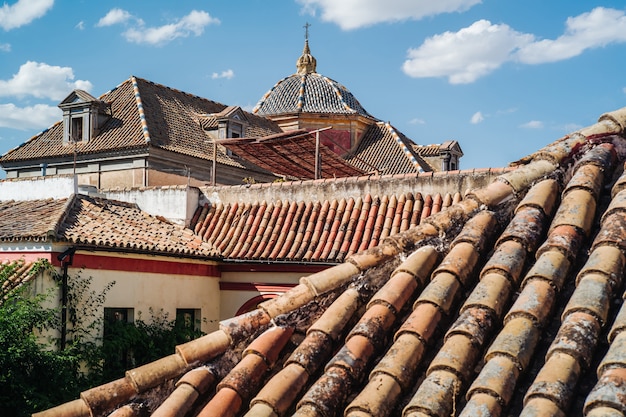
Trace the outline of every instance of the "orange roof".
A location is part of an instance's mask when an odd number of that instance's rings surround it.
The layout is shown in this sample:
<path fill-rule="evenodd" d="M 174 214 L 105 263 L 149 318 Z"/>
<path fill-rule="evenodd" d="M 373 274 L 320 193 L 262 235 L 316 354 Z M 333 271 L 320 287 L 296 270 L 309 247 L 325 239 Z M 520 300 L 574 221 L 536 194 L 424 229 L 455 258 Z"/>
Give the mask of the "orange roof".
<path fill-rule="evenodd" d="M 139 403 L 155 416 L 177 415 L 316 416 L 457 416 L 549 415 L 622 416 L 626 411 L 626 309 L 621 292 L 626 262 L 626 177 L 623 170 L 626 120 L 626 108 L 602 116 L 598 123 L 560 139 L 519 162 L 519 168 L 505 173 L 485 187 L 470 192 L 465 198 L 408 229 L 385 238 L 379 244 L 346 257 L 343 263 L 302 278 L 299 284 L 282 295 L 260 304 L 256 310 L 222 322 L 219 330 L 179 346 L 172 355 L 127 372 L 125 377 L 82 393 L 80 399 L 46 411 L 38 416 L 87 416 L 93 413 L 115 416 L 135 415 Z M 173 380 L 175 391 L 152 389 Z"/>

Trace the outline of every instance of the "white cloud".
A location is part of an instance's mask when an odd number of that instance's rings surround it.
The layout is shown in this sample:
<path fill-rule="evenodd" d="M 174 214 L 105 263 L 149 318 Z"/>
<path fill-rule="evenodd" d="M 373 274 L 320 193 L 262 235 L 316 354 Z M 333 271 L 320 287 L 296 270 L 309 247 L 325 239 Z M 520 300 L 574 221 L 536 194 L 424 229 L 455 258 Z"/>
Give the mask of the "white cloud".
<path fill-rule="evenodd" d="M 409 49 L 402 68 L 407 75 L 417 78 L 436 77 L 446 77 L 451 84 L 471 83 L 496 70 L 508 62 L 517 62 L 525 64 L 540 64 L 565 60 L 581 54 L 588 49 L 603 47 L 609 44 L 626 42 L 626 15 L 624 11 L 599 7 L 589 12 L 567 19 L 565 33 L 554 40 L 540 40 L 533 34 L 519 32 L 504 24 L 493 24 L 486 20 L 480 20 L 456 32 L 445 32 L 426 39 L 419 47 Z"/>
<path fill-rule="evenodd" d="M 567 18 L 565 33 L 554 40 L 541 40 L 525 46 L 518 51 L 516 56 L 519 61 L 528 64 L 537 64 L 565 60 L 580 55 L 587 49 L 602 47 L 612 43 L 621 43 L 626 42 L 626 17 L 624 11 L 597 7 L 591 11 L 577 16 Z"/>
<path fill-rule="evenodd" d="M 440 0 L 436 1 L 426 0 L 297 0 L 303 7 L 304 11 L 315 15 L 320 8 L 322 20 L 337 24 L 344 30 L 349 30 L 384 22 L 402 21 L 411 19 L 416 20 L 443 13 L 462 12 L 481 2 L 481 0 Z"/>
<path fill-rule="evenodd" d="M 61 113 L 59 107 L 42 104 L 37 104 L 33 106 L 22 107 L 18 107 L 12 103 L 0 104 L 0 127 L 5 128 L 9 128 L 22 130 L 41 129 L 49 127 L 56 121 L 60 119 Z"/>
<path fill-rule="evenodd" d="M 520 127 L 530 129 L 541 129 L 544 127 L 544 123 L 540 121 L 535 120 L 531 120 L 533 121 L 530 121 L 521 125 L 520 126 Z"/>
<path fill-rule="evenodd" d="M 88 81 L 80 80 L 74 81 L 74 76 L 72 68 L 68 67 L 53 66 L 43 63 L 29 61 L 20 66 L 19 71 L 9 80 L 0 80 L 0 96 L 33 96 L 37 98 L 45 98 L 55 100 L 60 100 L 67 96 L 74 89 L 91 90 L 92 84 Z"/>
<path fill-rule="evenodd" d="M 484 122 L 484 117 L 482 113 L 479 111 L 472 115 L 471 120 L 470 119 L 471 124 L 477 124 L 482 122 L 483 120 Z"/>
<path fill-rule="evenodd" d="M 175 39 L 192 35 L 199 36 L 203 33 L 205 26 L 212 24 L 219 24 L 220 20 L 210 16 L 208 12 L 193 10 L 187 15 L 177 20 L 173 23 L 160 26 L 151 27 L 147 27 L 142 19 L 136 17 L 124 10 L 115 8 L 109 11 L 104 17 L 100 19 L 96 26 L 101 27 L 119 24 L 132 25 L 122 34 L 127 41 L 139 44 L 162 45 Z"/>
<path fill-rule="evenodd" d="M 214 72 L 211 77 L 213 79 L 217 79 L 221 78 L 232 79 L 234 76 L 235 75 L 233 70 L 232 69 L 228 69 L 228 70 L 223 71 L 220 73 Z"/>
<path fill-rule="evenodd" d="M 422 125 L 426 123 L 425 120 L 424 120 L 420 118 L 414 118 L 409 121 L 409 124 L 417 124 Z"/>
<path fill-rule="evenodd" d="M 7 43 L 0 43 L 0 51 L 5 52 L 10 52 L 11 50 L 11 45 Z"/>
<path fill-rule="evenodd" d="M 7 31 L 28 24 L 34 20 L 43 16 L 51 9 L 54 3 L 54 0 L 18 0 L 17 2 L 11 5 L 4 3 L 0 10 L 0 27 Z"/>
<path fill-rule="evenodd" d="M 119 8 L 115 8 L 110 10 L 107 14 L 98 21 L 96 25 L 97 27 L 101 27 L 112 26 L 112 25 L 124 23 L 132 19 L 135 19 L 129 12 Z"/>
<path fill-rule="evenodd" d="M 534 36 L 520 33 L 503 24 L 493 24 L 486 20 L 480 20 L 457 32 L 446 32 L 426 39 L 420 47 L 408 50 L 408 58 L 403 65 L 404 72 L 409 76 L 418 78 L 431 77 L 447 77 L 451 84 L 471 83 L 497 69 L 505 62 L 511 59 L 512 53 L 520 47 L 531 42 Z"/>
<path fill-rule="evenodd" d="M 84 21 L 80 21 L 80 22 L 76 24 L 75 28 L 79 30 L 84 30 L 85 28 L 85 26 Z"/>

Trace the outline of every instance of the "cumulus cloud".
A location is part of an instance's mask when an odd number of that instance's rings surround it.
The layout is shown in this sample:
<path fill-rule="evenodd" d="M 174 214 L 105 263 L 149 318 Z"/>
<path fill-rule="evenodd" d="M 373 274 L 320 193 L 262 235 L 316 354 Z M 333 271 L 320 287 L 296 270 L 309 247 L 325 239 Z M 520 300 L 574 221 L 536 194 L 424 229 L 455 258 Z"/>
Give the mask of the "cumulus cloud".
<path fill-rule="evenodd" d="M 187 15 L 169 24 L 151 27 L 145 25 L 143 20 L 122 9 L 111 9 L 104 17 L 100 19 L 96 26 L 102 27 L 123 24 L 130 27 L 122 33 L 127 41 L 139 44 L 162 45 L 171 41 L 177 38 L 188 37 L 191 35 L 200 36 L 207 25 L 220 23 L 219 19 L 212 17 L 207 12 L 194 10 Z"/>
<path fill-rule="evenodd" d="M 447 77 L 451 84 L 471 83 L 477 79 L 490 73 L 498 68 L 505 62 L 511 59 L 512 53 L 522 46 L 532 42 L 534 36 L 517 32 L 505 24 L 493 24 L 486 20 L 480 20 L 457 32 L 447 32 L 428 38 L 420 47 L 408 50 L 408 58 L 403 65 L 403 71 L 409 76 L 418 78 L 433 77 Z"/>
<path fill-rule="evenodd" d="M 30 96 L 55 100 L 60 100 L 67 96 L 72 90 L 76 89 L 91 90 L 92 85 L 89 81 L 79 80 L 74 81 L 74 76 L 72 68 L 68 67 L 53 66 L 43 63 L 29 61 L 20 66 L 18 73 L 8 80 L 0 80 L 0 96 Z"/>
<path fill-rule="evenodd" d="M 221 78 L 232 79 L 234 76 L 235 75 L 233 70 L 232 69 L 228 69 L 228 70 L 223 71 L 220 73 L 214 72 L 211 77 L 213 79 L 217 79 Z"/>
<path fill-rule="evenodd" d="M 437 77 L 444 77 L 452 84 L 472 83 L 478 79 L 489 74 L 508 62 L 516 62 L 524 64 L 543 64 L 568 59 L 581 54 L 586 50 L 605 46 L 609 44 L 626 42 L 626 17 L 624 11 L 599 7 L 589 12 L 568 18 L 564 34 L 553 40 L 539 39 L 533 34 L 519 32 L 505 24 L 493 24 L 487 20 L 480 20 L 456 32 L 445 32 L 426 39 L 419 47 L 409 49 L 402 69 L 408 75 L 416 78 Z"/>
<path fill-rule="evenodd" d="M 15 3 L 10 5 L 5 2 L 0 9 L 0 26 L 6 31 L 20 27 L 28 24 L 34 20 L 43 16 L 51 9 L 54 3 L 54 0 L 19 0 Z"/>
<path fill-rule="evenodd" d="M 474 113 L 471 118 L 470 120 L 471 124 L 477 124 L 482 122 L 483 120 L 484 122 L 484 117 L 482 113 L 479 111 L 475 113 Z"/>
<path fill-rule="evenodd" d="M 297 0 L 303 7 L 304 11 L 315 16 L 320 9 L 322 20 L 336 24 L 344 30 L 350 30 L 372 25 L 383 22 L 390 22 L 408 20 L 417 20 L 438 14 L 464 11 L 481 2 L 481 0 L 440 0 L 436 1 L 426 0 L 340 0 Z"/>
<path fill-rule="evenodd" d="M 544 123 L 540 121 L 535 120 L 531 120 L 533 121 L 530 121 L 521 125 L 520 127 L 530 129 L 541 129 L 544 127 Z"/>
<path fill-rule="evenodd" d="M 624 11 L 597 7 L 591 11 L 575 17 L 568 17 L 564 34 L 553 40 L 545 39 L 526 45 L 517 52 L 516 57 L 521 63 L 536 64 L 565 60 L 580 55 L 586 50 L 605 46 L 612 43 L 621 43 L 626 42 L 626 17 Z"/>
<path fill-rule="evenodd" d="M 127 11 L 117 8 L 115 8 L 110 10 L 107 14 L 98 21 L 96 25 L 98 27 L 104 27 L 125 23 L 131 20 L 137 20 L 140 25 L 144 23 L 139 19 L 135 18 Z"/>
<path fill-rule="evenodd" d="M 37 104 L 33 106 L 19 107 L 12 103 L 0 104 L 0 127 L 5 128 L 9 128 L 22 130 L 39 129 L 47 128 L 60 118 L 61 112 L 59 107 L 42 104 Z"/>

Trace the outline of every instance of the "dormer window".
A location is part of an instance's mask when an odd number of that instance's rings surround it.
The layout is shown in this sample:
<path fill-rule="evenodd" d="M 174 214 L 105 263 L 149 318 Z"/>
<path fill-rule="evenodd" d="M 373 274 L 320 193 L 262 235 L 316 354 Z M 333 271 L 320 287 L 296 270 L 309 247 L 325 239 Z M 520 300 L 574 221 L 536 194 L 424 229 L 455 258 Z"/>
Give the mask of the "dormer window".
<path fill-rule="evenodd" d="M 232 138 L 238 138 L 245 137 L 245 133 L 246 125 L 248 124 L 247 119 L 240 107 L 236 106 L 229 106 L 217 115 L 218 121 L 218 135 L 219 139 Z"/>
<path fill-rule="evenodd" d="M 82 90 L 75 90 L 70 94 L 57 106 L 63 110 L 63 144 L 71 143 L 86 142 L 98 134 L 99 130 L 102 126 L 110 117 L 110 109 L 106 103 L 92 96 L 88 93 Z"/>

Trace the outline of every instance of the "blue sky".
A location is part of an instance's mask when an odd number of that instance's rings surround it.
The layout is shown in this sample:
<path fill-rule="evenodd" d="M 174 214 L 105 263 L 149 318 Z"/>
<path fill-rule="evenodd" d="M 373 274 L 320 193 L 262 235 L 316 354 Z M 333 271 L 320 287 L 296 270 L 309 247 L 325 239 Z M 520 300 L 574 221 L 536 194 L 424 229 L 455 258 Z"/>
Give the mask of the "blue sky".
<path fill-rule="evenodd" d="M 303 47 L 305 23 L 310 22 L 309 39 L 312 54 L 316 57 L 318 72 L 347 86 L 369 113 L 392 124 L 419 144 L 439 143 L 451 139 L 458 140 L 465 154 L 460 168 L 502 167 L 571 132 L 594 123 L 602 113 L 626 106 L 626 80 L 623 76 L 626 53 L 626 8 L 622 1 L 512 0 L 284 0 L 278 3 L 258 0 L 208 1 L 102 1 L 7 0 L 0 8 L 0 154 L 9 150 L 61 119 L 57 104 L 75 88 L 83 88 L 97 97 L 134 75 L 226 104 L 251 110 L 262 95 L 283 77 L 293 74 Z"/>

